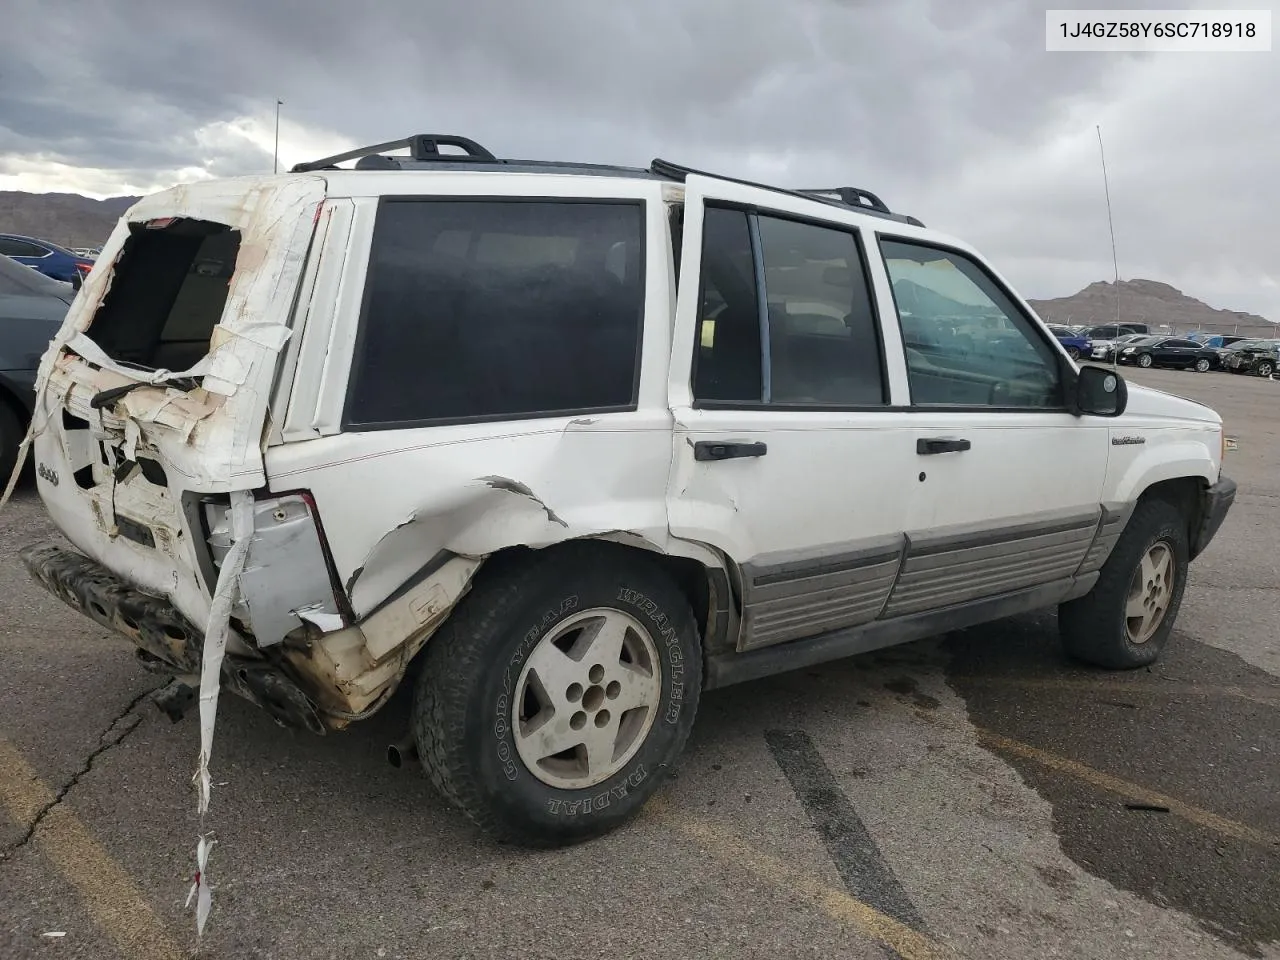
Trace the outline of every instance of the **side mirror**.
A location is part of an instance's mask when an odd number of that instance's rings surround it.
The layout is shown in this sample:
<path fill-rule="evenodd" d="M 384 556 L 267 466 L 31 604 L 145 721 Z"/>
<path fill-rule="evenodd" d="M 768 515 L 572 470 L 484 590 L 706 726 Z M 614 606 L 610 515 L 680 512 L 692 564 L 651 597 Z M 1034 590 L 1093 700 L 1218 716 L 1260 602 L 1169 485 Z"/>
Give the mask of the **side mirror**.
<path fill-rule="evenodd" d="M 1097 366 L 1085 365 L 1080 368 L 1074 386 L 1074 405 L 1076 414 L 1109 417 L 1121 416 L 1127 405 L 1127 386 L 1123 378 L 1112 370 Z"/>

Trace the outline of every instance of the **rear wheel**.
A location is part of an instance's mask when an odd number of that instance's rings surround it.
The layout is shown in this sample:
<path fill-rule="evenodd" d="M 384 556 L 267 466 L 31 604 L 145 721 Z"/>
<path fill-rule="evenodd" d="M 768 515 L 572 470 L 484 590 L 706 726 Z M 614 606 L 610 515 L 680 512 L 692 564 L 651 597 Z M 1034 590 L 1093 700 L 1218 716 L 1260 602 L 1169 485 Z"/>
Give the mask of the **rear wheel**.
<path fill-rule="evenodd" d="M 1257 375 L 1264 378 L 1269 378 L 1275 369 L 1274 364 L 1270 361 L 1263 360 L 1255 367 Z"/>
<path fill-rule="evenodd" d="M 693 724 L 701 685 L 701 647 L 690 604 L 662 569 L 645 555 L 573 543 L 540 558 L 510 563 L 485 575 L 426 647 L 414 704 L 414 731 L 425 770 L 436 788 L 479 826 L 500 840 L 535 847 L 563 846 L 602 835 L 634 818 L 677 761 Z"/>
<path fill-rule="evenodd" d="M 1186 521 L 1176 507 L 1165 501 L 1154 499 L 1139 503 L 1089 594 L 1061 605 L 1059 612 L 1060 629 L 1066 651 L 1077 659 L 1109 669 L 1132 669 L 1155 663 L 1171 632 L 1184 592 L 1189 561 L 1189 546 Z"/>

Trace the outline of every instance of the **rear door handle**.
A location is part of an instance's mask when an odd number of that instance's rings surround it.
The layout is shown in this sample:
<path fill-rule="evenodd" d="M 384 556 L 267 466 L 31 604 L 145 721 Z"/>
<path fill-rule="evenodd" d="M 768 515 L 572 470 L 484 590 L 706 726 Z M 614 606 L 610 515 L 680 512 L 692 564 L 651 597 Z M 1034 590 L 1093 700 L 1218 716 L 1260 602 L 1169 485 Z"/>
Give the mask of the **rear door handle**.
<path fill-rule="evenodd" d="M 713 461 L 747 457 L 756 457 L 765 456 L 768 447 L 762 442 L 726 442 L 698 441 L 694 443 L 694 460 L 705 461 Z"/>
<path fill-rule="evenodd" d="M 968 450 L 972 447 L 969 439 L 947 438 L 919 438 L 916 443 L 917 455 L 930 455 L 951 452 L 959 452 Z"/>

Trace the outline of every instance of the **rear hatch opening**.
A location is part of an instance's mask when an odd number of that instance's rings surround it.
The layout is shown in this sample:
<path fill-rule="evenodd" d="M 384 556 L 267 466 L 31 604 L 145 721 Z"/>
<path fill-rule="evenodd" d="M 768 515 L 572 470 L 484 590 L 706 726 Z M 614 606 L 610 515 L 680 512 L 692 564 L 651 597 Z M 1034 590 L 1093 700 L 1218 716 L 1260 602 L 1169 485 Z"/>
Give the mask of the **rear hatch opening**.
<path fill-rule="evenodd" d="M 130 224 L 130 232 L 113 267 L 111 283 L 87 329 L 93 341 L 111 360 L 146 371 L 185 371 L 195 366 L 210 351 L 212 332 L 221 319 L 240 250 L 241 232 L 227 225 L 206 220 L 179 218 L 166 218 Z"/>

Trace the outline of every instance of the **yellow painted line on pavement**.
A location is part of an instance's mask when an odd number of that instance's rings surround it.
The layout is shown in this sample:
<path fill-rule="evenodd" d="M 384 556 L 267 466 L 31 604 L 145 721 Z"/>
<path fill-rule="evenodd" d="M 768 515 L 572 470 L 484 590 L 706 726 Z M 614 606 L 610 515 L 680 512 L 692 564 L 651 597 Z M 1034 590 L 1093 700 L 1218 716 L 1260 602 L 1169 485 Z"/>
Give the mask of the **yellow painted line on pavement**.
<path fill-rule="evenodd" d="M 904 960 L 938 960 L 945 955 L 941 947 L 929 938 L 841 889 L 829 885 L 799 870 L 789 863 L 765 853 L 712 823 L 674 811 L 661 797 L 655 797 L 647 804 L 662 823 L 698 842 L 718 860 L 747 870 L 779 888 L 801 894 L 842 925 L 853 927 L 864 935 L 890 947 Z"/>
<path fill-rule="evenodd" d="M 1260 685 L 1245 686 L 1233 685 L 1207 685 L 1181 681 L 1165 682 L 1160 685 L 1109 680 L 1041 677 L 961 676 L 949 681 L 954 685 L 968 685 L 991 688 L 1014 687 L 1106 694 L 1169 698 L 1188 697 L 1230 697 L 1270 706 L 1280 706 L 1280 686 Z"/>
<path fill-rule="evenodd" d="M 167 933 L 164 926 L 124 868 L 107 853 L 64 801 L 51 808 L 38 826 L 32 840 L 78 894 L 92 919 L 114 944 L 122 956 L 134 960 L 177 960 L 185 955 Z M 25 830 L 43 809 L 55 799 L 55 793 L 44 783 L 12 744 L 0 737 L 0 806 Z"/>
<path fill-rule="evenodd" d="M 1132 802 L 1169 808 L 1170 813 L 1199 826 L 1229 837 L 1267 847 L 1280 845 L 1280 835 L 1276 835 L 1221 816 L 1205 809 L 1098 770 L 1079 762 L 1003 736 L 979 727 L 976 733 L 981 744 L 1021 756 L 1056 771 L 1074 777 L 1100 789 L 1116 794 Z"/>

